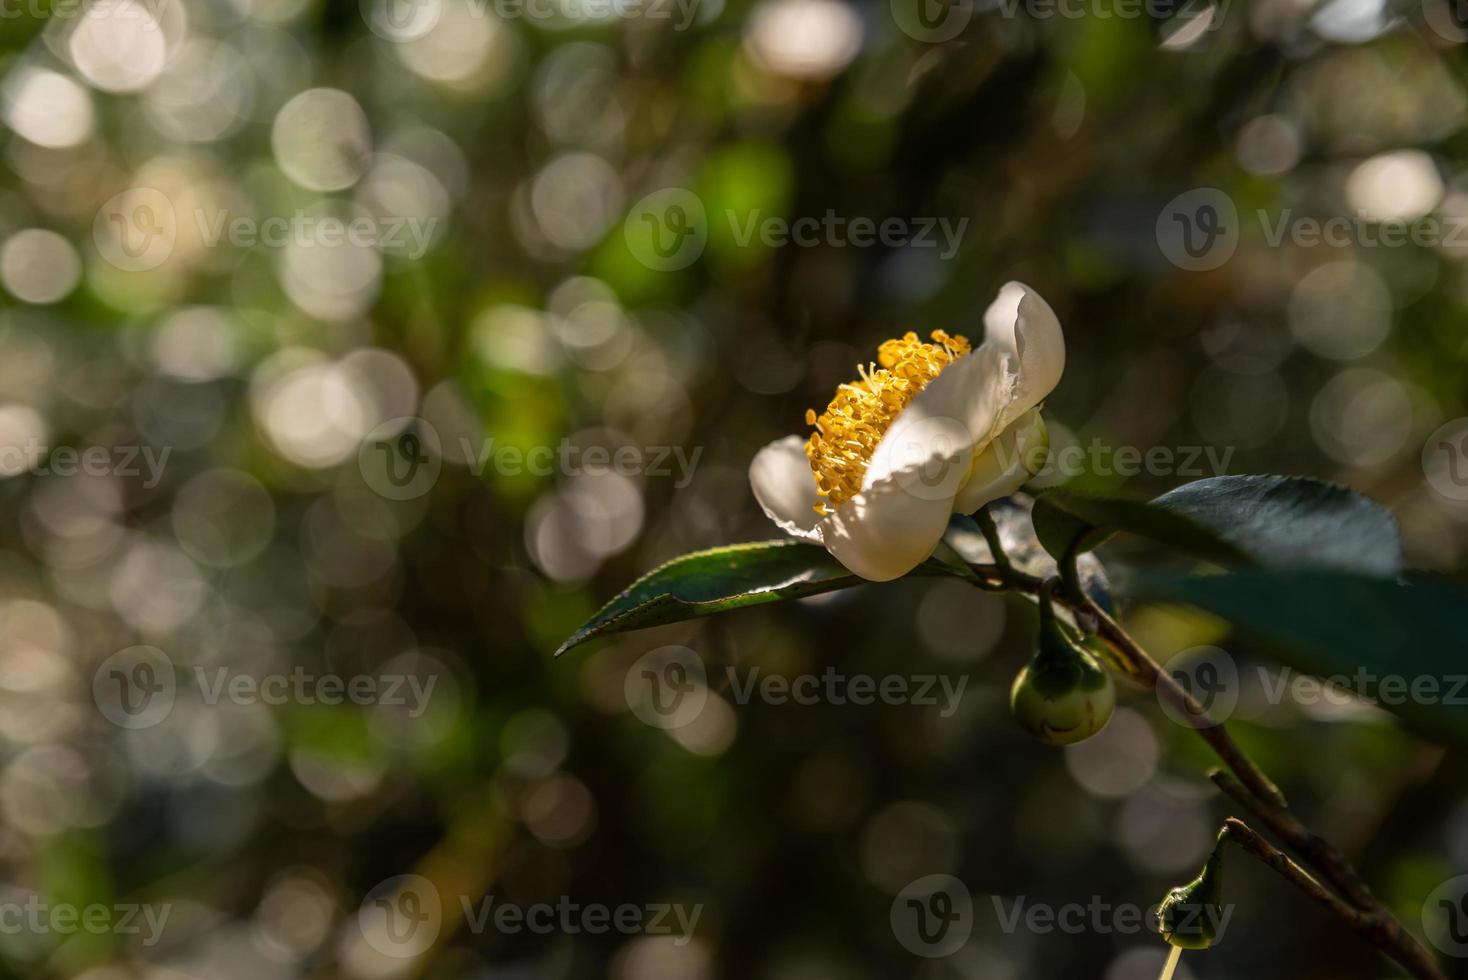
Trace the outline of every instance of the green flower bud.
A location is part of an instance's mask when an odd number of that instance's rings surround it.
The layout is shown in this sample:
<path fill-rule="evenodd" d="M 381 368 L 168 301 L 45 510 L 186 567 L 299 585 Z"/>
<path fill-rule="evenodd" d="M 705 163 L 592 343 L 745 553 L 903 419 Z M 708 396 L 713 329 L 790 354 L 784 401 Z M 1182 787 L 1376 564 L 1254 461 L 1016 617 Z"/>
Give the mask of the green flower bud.
<path fill-rule="evenodd" d="M 1157 912 L 1159 933 L 1172 945 L 1189 950 L 1205 949 L 1215 944 L 1217 925 L 1222 921 L 1221 894 L 1221 867 L 1222 839 L 1199 876 L 1188 884 L 1171 889 L 1159 906 Z"/>
<path fill-rule="evenodd" d="M 1064 745 L 1081 741 L 1099 732 L 1111 718 L 1115 704 L 1115 689 L 1110 675 L 1095 655 L 1088 649 L 1079 631 L 1056 617 L 1048 592 L 1042 594 L 1041 607 L 1042 617 L 1039 647 L 1035 655 L 1016 677 L 1011 690 L 1011 708 L 1018 721 L 1036 737 L 1051 744 Z"/>

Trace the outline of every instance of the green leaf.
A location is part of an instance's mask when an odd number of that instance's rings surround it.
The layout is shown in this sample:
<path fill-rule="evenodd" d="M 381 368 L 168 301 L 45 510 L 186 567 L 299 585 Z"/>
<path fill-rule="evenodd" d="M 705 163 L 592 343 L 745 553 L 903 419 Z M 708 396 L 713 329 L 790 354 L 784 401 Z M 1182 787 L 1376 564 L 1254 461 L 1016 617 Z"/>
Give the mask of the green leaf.
<path fill-rule="evenodd" d="M 1432 738 L 1468 745 L 1468 659 L 1462 647 L 1462 624 L 1468 616 L 1468 592 L 1440 580 L 1424 579 L 1404 583 L 1337 571 L 1249 569 L 1227 575 L 1140 579 L 1132 593 L 1148 600 L 1187 603 L 1227 620 L 1265 645 L 1290 667 L 1324 678 L 1341 679 L 1352 690 L 1375 701 Z"/>
<path fill-rule="evenodd" d="M 790 538 L 722 547 L 680 556 L 648 573 L 615 597 L 559 647 L 556 656 L 595 638 L 614 633 L 677 622 L 759 604 L 814 595 L 855 586 L 865 581 L 847 570 L 822 547 Z M 931 559 L 914 574 L 957 574 Z"/>
<path fill-rule="evenodd" d="M 1073 545 L 1078 553 L 1094 548 L 1117 530 L 1138 534 L 1223 565 L 1255 565 L 1277 568 L 1306 567 L 1331 568 L 1387 577 L 1401 570 L 1400 536 L 1394 518 L 1380 505 L 1344 487 L 1306 478 L 1273 476 L 1224 476 L 1189 483 L 1149 502 L 1120 497 L 1088 495 L 1061 490 L 1048 493 L 1036 503 L 1034 517 L 1037 535 L 1050 553 L 1062 556 Z"/>

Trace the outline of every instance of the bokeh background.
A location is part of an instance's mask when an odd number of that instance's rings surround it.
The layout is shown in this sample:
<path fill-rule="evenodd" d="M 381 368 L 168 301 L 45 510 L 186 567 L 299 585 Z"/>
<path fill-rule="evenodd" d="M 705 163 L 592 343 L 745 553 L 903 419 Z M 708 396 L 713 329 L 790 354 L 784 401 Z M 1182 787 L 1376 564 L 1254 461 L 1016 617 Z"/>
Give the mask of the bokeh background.
<path fill-rule="evenodd" d="M 655 563 L 694 548 L 776 536 L 751 499 L 744 470 L 759 445 L 796 430 L 885 338 L 909 329 L 975 333 L 997 287 L 1018 278 L 1046 295 L 1065 325 L 1070 367 L 1046 408 L 1055 445 L 1101 446 L 1082 468 L 1040 479 L 1155 492 L 1218 469 L 1119 476 L 1094 463 L 1119 447 L 1227 450 L 1226 472 L 1300 472 L 1344 482 L 1382 501 L 1401 519 L 1410 564 L 1452 575 L 1462 568 L 1468 514 L 1438 428 L 1468 414 L 1468 178 L 1465 31 L 1446 2 L 1235 0 L 1226 5 L 850 4 L 836 0 L 699 0 L 679 6 L 419 0 L 0 0 L 0 876 L 6 901 L 169 907 L 162 936 L 0 928 L 0 971 L 23 977 L 256 978 L 1155 978 L 1165 947 L 1151 932 L 1005 930 L 991 903 L 1149 905 L 1197 870 L 1227 809 L 1207 783 L 1202 743 L 1133 691 L 1101 737 L 1065 751 L 1030 742 L 1007 715 L 1007 687 L 1033 640 L 1033 609 L 949 582 L 907 581 L 624 637 L 553 660 L 554 648 L 601 603 Z M 1367 707 L 1268 702 L 1250 647 L 1186 610 L 1136 607 L 1126 619 L 1160 657 L 1217 644 L 1242 666 L 1236 732 L 1316 827 L 1344 845 L 1413 930 L 1432 888 L 1468 868 L 1466 767 Z M 1275 878 L 1240 859 L 1229 867 L 1230 935 L 1216 951 L 1184 956 L 1181 977 L 1377 978 L 1393 969 Z M 967 677 L 958 707 L 740 704 L 718 682 L 726 665 L 773 672 Z M 505 903 L 677 903 L 702 910 L 694 936 L 499 933 L 464 929 L 458 897 Z M 890 926 L 892 898 L 914 878 L 954 874 L 974 895 L 973 937 L 951 957 L 915 957 Z M 644 653 L 670 643 L 697 652 L 715 687 L 694 723 L 665 731 L 628 710 L 626 674 Z M 424 705 L 203 697 L 195 676 L 279 677 L 299 668 L 311 677 L 432 679 Z M 367 940 L 357 911 L 382 883 L 411 872 L 431 881 L 445 900 L 441 936 L 423 956 L 392 957 Z M 811 244 L 768 244 L 742 227 L 825 215 L 964 224 L 957 249 L 817 235 Z M 106 699 L 114 669 L 139 682 L 177 675 L 167 714 L 137 722 Z M 1180 259 L 1176 200 L 1201 187 L 1197 232 L 1228 231 L 1201 260 Z M 1350 216 L 1346 241 L 1270 240 L 1276 222 Z M 408 434 L 423 478 L 408 486 L 383 468 Z M 1396 245 L 1370 241 L 1383 220 L 1443 229 Z M 1107 555 L 1116 583 L 1149 553 L 1123 542 Z M 646 466 L 585 465 L 624 446 Z M 331 220 L 369 230 L 352 241 L 324 241 Z M 523 465 L 538 446 L 556 449 L 554 465 Z"/>

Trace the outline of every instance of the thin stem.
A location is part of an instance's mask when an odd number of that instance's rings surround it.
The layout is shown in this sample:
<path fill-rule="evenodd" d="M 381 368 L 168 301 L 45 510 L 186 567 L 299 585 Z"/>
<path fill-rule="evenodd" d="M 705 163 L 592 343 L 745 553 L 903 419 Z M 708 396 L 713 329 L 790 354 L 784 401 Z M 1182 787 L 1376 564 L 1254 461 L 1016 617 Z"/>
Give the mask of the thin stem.
<path fill-rule="evenodd" d="M 1368 886 L 1347 859 L 1330 843 L 1304 826 L 1288 809 L 1270 805 L 1252 794 L 1230 774 L 1219 770 L 1212 770 L 1208 776 L 1223 792 L 1265 824 L 1276 836 L 1302 856 L 1326 878 L 1357 909 L 1370 909 L 1377 902 Z"/>
<path fill-rule="evenodd" d="M 1046 582 L 1042 578 L 1030 575 L 1012 567 L 1006 569 L 998 564 L 966 563 L 971 571 L 1005 591 L 1016 591 L 1037 597 Z"/>
<path fill-rule="evenodd" d="M 1171 951 L 1165 964 L 1159 980 L 1172 980 L 1183 950 L 1181 946 L 1172 946 Z"/>
<path fill-rule="evenodd" d="M 1355 908 L 1335 896 L 1298 864 L 1237 818 L 1231 817 L 1225 821 L 1224 832 L 1228 839 L 1237 843 L 1248 853 L 1272 869 L 1363 938 L 1377 947 L 1421 980 L 1447 980 L 1447 975 L 1433 957 L 1405 931 L 1397 921 L 1382 908 L 1368 909 Z"/>
<path fill-rule="evenodd" d="M 1238 844 L 1247 852 L 1275 871 L 1318 904 L 1355 928 L 1365 913 L 1346 904 L 1323 886 L 1301 866 L 1266 840 L 1236 817 L 1230 817 L 1225 820 L 1222 838 Z"/>
<path fill-rule="evenodd" d="M 1011 572 L 1015 570 L 1003 547 L 997 525 L 986 507 L 981 508 L 972 515 L 983 535 L 993 557 L 995 565 L 1001 569 Z"/>
<path fill-rule="evenodd" d="M 1121 668 L 1133 679 L 1152 689 L 1198 723 L 1196 730 L 1233 773 L 1218 772 L 1211 777 L 1220 788 L 1256 816 L 1348 898 L 1338 898 L 1300 866 L 1234 817 L 1225 825 L 1247 850 L 1277 871 L 1420 980 L 1448 980 L 1438 963 L 1375 898 L 1357 871 L 1336 848 L 1307 828 L 1294 816 L 1278 786 L 1236 745 L 1228 731 L 1081 588 L 1075 588 L 1074 576 L 1062 595 L 1074 613 L 1094 621 L 1098 634 L 1115 647 L 1122 656 Z M 993 565 L 971 564 L 970 568 L 988 584 L 1039 596 L 1048 583 L 1014 569 L 995 539 L 989 541 L 997 562 Z"/>
<path fill-rule="evenodd" d="M 1144 650 L 1133 638 L 1086 594 L 1070 598 L 1080 603 L 1080 607 L 1096 621 L 1099 634 L 1123 651 L 1136 671 L 1133 677 L 1145 686 L 1154 688 L 1178 710 L 1196 722 L 1195 729 L 1254 795 L 1281 808 L 1287 806 L 1284 796 L 1278 788 L 1238 746 L 1221 722 L 1213 719 L 1206 709 Z"/>

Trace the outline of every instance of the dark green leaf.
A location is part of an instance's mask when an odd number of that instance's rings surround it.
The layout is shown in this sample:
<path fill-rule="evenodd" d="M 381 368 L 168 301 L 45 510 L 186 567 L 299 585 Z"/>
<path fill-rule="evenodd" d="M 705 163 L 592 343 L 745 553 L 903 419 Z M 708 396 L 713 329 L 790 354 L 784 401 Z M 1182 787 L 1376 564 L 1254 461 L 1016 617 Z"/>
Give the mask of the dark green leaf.
<path fill-rule="evenodd" d="M 576 646 L 603 635 L 671 623 L 768 602 L 820 594 L 861 584 L 863 580 L 848 571 L 822 547 L 790 538 L 722 547 L 681 556 L 644 575 L 602 608 L 555 652 L 557 656 Z M 953 574 L 932 560 L 918 571 L 922 574 Z"/>
<path fill-rule="evenodd" d="M 1041 498 L 1035 508 L 1036 532 L 1049 551 L 1060 555 L 1074 543 L 1078 553 L 1095 547 L 1117 530 L 1139 534 L 1223 565 L 1251 564 L 1277 568 L 1303 567 L 1332 568 L 1385 577 L 1395 575 L 1401 568 L 1400 536 L 1394 519 L 1382 506 L 1346 488 L 1305 478 L 1274 476 L 1222 476 L 1188 484 L 1150 501 L 1055 491 Z"/>
<path fill-rule="evenodd" d="M 1078 554 L 1097 547 L 1117 531 L 1126 531 L 1144 536 L 1218 563 L 1229 565 L 1247 562 L 1247 556 L 1222 536 L 1184 514 L 1160 507 L 1151 502 L 1121 497 L 1107 497 L 1062 491 L 1050 492 L 1038 500 L 1035 509 L 1036 532 L 1045 548 L 1059 558 L 1072 546 Z"/>
<path fill-rule="evenodd" d="M 1188 603 L 1227 620 L 1267 646 L 1291 667 L 1323 678 L 1340 679 L 1355 692 L 1372 699 L 1432 737 L 1468 745 L 1468 657 L 1462 644 L 1462 624 L 1468 617 L 1468 592 L 1438 580 L 1399 582 L 1335 571 L 1250 569 L 1226 575 L 1140 580 L 1134 593 L 1146 599 Z"/>

